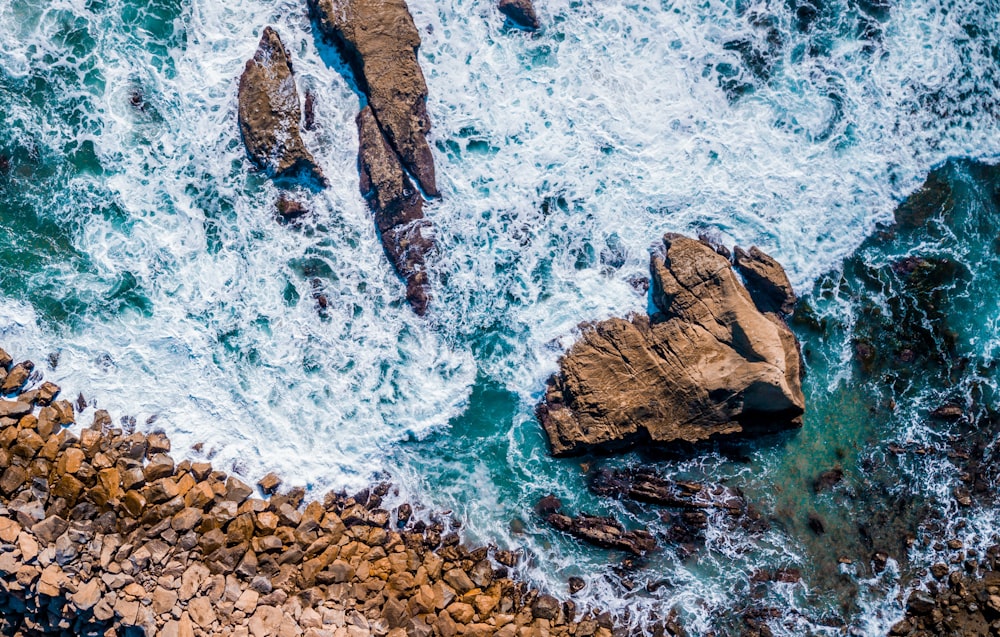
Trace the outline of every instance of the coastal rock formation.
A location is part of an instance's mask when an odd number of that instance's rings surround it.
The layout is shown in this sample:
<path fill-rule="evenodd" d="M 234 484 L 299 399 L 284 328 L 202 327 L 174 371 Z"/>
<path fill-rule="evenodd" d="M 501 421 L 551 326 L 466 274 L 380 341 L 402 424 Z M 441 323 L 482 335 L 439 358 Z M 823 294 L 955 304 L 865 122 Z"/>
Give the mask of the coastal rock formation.
<path fill-rule="evenodd" d="M 637 469 L 635 470 L 602 470 L 595 473 L 590 480 L 590 490 L 596 494 L 618 498 L 626 498 L 655 505 L 692 510 L 712 508 L 738 512 L 746 508 L 746 503 L 741 495 L 733 489 L 719 484 L 706 484 L 697 482 L 669 480 L 649 470 Z"/>
<path fill-rule="evenodd" d="M 370 107 L 366 107 L 358 114 L 359 145 L 360 189 L 370 208 L 385 252 L 397 272 L 406 282 L 406 296 L 417 315 L 424 315 L 429 301 L 428 280 L 423 256 L 434 246 L 430 233 L 430 222 L 424 219 L 421 197 L 400 165 L 398 157 L 385 138 Z"/>
<path fill-rule="evenodd" d="M 366 95 L 375 119 L 389 144 L 399 156 L 403 167 L 415 179 L 422 190 L 430 196 L 438 196 L 433 160 L 426 136 L 431 127 L 426 108 L 427 87 L 415 54 L 421 40 L 404 0 L 309 0 L 310 9 L 322 34 L 334 43 L 349 65 L 360 90 Z"/>
<path fill-rule="evenodd" d="M 763 312 L 775 312 L 786 316 L 792 314 L 797 299 L 792 287 L 781 265 L 774 259 L 754 246 L 748 252 L 737 246 L 734 250 L 734 265 L 744 279 L 745 285 L 755 305 Z"/>
<path fill-rule="evenodd" d="M 402 505 L 394 512 L 382 507 L 391 487 L 379 484 L 352 497 L 337 492 L 307 503 L 301 487 L 282 491 L 278 476 L 265 476 L 258 485 L 268 498 L 256 498 L 252 487 L 206 463 L 172 460 L 168 437 L 158 433 L 146 435 L 113 427 L 108 412 L 97 411 L 92 427 L 69 431 L 75 412 L 66 400 L 57 400 L 57 386 L 22 391 L 11 403 L 24 405 L 0 417 L 0 635 L 302 635 L 309 637 L 364 635 L 403 637 L 410 635 L 586 635 L 611 637 L 611 622 L 597 613 L 584 613 L 509 578 L 507 568 L 517 566 L 517 553 L 462 546 L 448 521 L 435 516 L 414 521 L 410 505 Z M 11 359 L 0 349 L 0 369 L 9 374 Z"/>
<path fill-rule="evenodd" d="M 545 519 L 550 525 L 559 530 L 599 547 L 626 551 L 636 555 L 640 555 L 656 549 L 656 542 L 652 535 L 646 530 L 627 531 L 620 522 L 613 518 L 589 515 L 584 513 L 574 517 L 559 513 L 552 513 Z"/>
<path fill-rule="evenodd" d="M 307 175 L 322 185 L 327 182 L 310 152 L 306 149 L 300 134 L 300 106 L 289 57 L 277 33 L 270 27 L 265 27 L 258 48 L 252 59 L 247 62 L 239 82 L 238 99 L 238 117 L 241 133 L 250 158 L 263 171 L 273 178 Z"/>
<path fill-rule="evenodd" d="M 520 28 L 527 30 L 536 30 L 540 28 L 540 23 L 531 0 L 499 0 L 498 4 L 498 8 L 503 15 L 513 24 Z"/>
<path fill-rule="evenodd" d="M 586 327 L 579 341 L 560 360 L 560 371 L 551 378 L 538 413 L 554 455 L 569 455 L 595 449 L 614 450 L 648 442 L 659 445 L 699 442 L 720 437 L 771 432 L 800 425 L 804 406 L 800 377 L 800 362 L 796 339 L 780 317 L 763 313 L 740 283 L 729 261 L 703 242 L 669 233 L 651 259 L 652 299 L 659 311 L 651 317 L 614 318 Z"/>

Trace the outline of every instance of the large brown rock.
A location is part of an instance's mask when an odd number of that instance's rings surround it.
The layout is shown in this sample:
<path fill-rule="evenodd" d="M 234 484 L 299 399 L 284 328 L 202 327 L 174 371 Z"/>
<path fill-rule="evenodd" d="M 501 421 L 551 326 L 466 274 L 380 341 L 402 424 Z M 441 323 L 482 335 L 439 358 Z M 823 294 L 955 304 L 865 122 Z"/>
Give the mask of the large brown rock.
<path fill-rule="evenodd" d="M 389 145 L 370 107 L 365 107 L 358 115 L 359 144 L 360 188 L 374 216 L 375 223 L 385 252 L 397 272 L 406 282 L 408 300 L 418 315 L 424 315 L 429 300 L 428 283 L 424 255 L 434 246 L 430 234 L 430 222 L 424 219 L 421 197 L 404 171 L 396 154 Z"/>
<path fill-rule="evenodd" d="M 775 259 L 753 246 L 748 252 L 739 247 L 734 248 L 734 265 L 743 276 L 748 291 L 756 306 L 764 312 L 773 312 L 789 316 L 793 311 L 797 298 L 784 270 Z"/>
<path fill-rule="evenodd" d="M 337 47 L 350 67 L 360 90 L 366 94 L 374 115 L 388 142 L 399 156 L 402 164 L 429 196 L 438 196 L 432 154 L 425 136 L 431 128 L 426 108 L 427 88 L 416 55 L 421 40 L 404 0 L 309 0 L 310 7 L 320 31 Z"/>
<path fill-rule="evenodd" d="M 581 338 L 560 361 L 560 372 L 551 379 L 538 413 L 554 455 L 568 455 L 594 449 L 610 450 L 647 442 L 659 445 L 694 443 L 720 437 L 764 433 L 800 425 L 805 403 L 800 384 L 800 362 L 796 339 L 781 319 L 772 314 L 763 314 L 740 283 L 729 261 L 702 242 L 669 233 L 651 259 L 653 300 L 659 312 L 652 317 L 614 318 L 586 327 Z"/>
<path fill-rule="evenodd" d="M 241 133 L 251 160 L 271 177 L 306 175 L 321 184 L 325 184 L 325 178 L 310 152 L 306 149 L 300 134 L 300 106 L 289 57 L 277 33 L 270 27 L 265 27 L 258 48 L 252 59 L 248 61 L 239 82 L 238 103 L 238 116 Z"/>

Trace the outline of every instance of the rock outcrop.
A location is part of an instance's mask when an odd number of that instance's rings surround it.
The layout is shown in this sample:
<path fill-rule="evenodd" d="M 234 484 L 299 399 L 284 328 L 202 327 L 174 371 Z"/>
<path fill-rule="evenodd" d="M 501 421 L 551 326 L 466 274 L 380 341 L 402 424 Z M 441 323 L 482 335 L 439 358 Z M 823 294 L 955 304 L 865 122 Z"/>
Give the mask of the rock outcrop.
<path fill-rule="evenodd" d="M 429 301 L 428 278 L 423 257 L 434 245 L 431 236 L 430 222 L 424 219 L 422 199 L 400 164 L 398 157 L 385 138 L 370 107 L 366 107 L 358 114 L 360 188 L 373 214 L 376 226 L 385 252 L 397 272 L 406 282 L 406 296 L 416 314 L 424 316 Z"/>
<path fill-rule="evenodd" d="M 571 601 L 563 603 L 508 578 L 508 568 L 517 566 L 520 553 L 463 546 L 448 520 L 426 515 L 417 520 L 408 504 L 391 511 L 383 507 L 390 485 L 377 485 L 351 497 L 338 492 L 306 503 L 303 488 L 283 489 L 278 476 L 265 476 L 258 484 L 266 499 L 255 497 L 254 488 L 204 463 L 172 460 L 166 435 L 134 433 L 114 427 L 108 412 L 98 411 L 91 427 L 68 429 L 75 417 L 71 404 L 57 399 L 58 387 L 46 383 L 36 389 L 3 393 L 6 401 L 20 406 L 0 417 L 0 635 L 231 635 L 319 637 L 437 635 L 589 635 L 612 637 L 610 617 L 576 611 Z M 0 348 L 0 370 L 9 375 L 11 359 Z"/>
<path fill-rule="evenodd" d="M 540 28 L 540 23 L 531 0 L 499 0 L 498 4 L 498 8 L 503 15 L 508 19 L 510 23 L 522 29 L 529 30 L 536 30 Z"/>
<path fill-rule="evenodd" d="M 748 252 L 737 246 L 734 250 L 734 265 L 743 277 L 747 289 L 756 306 L 763 312 L 771 312 L 787 315 L 792 314 L 797 299 L 792 287 L 781 265 L 774 259 L 754 246 Z"/>
<path fill-rule="evenodd" d="M 590 450 L 613 450 L 644 443 L 663 445 L 698 442 L 730 436 L 759 434 L 799 426 L 804 408 L 797 341 L 780 316 L 763 312 L 740 283 L 729 261 L 703 242 L 669 233 L 651 259 L 652 300 L 659 311 L 651 317 L 613 318 L 584 328 L 580 339 L 560 360 L 560 371 L 551 378 L 538 413 L 554 455 L 569 455 Z"/>
<path fill-rule="evenodd" d="M 656 549 L 656 542 L 652 535 L 646 530 L 629 531 L 619 522 L 612 517 L 595 516 L 582 513 L 574 518 L 560 513 L 552 513 L 546 519 L 549 524 L 555 528 L 596 546 L 604 548 L 626 551 L 635 555 L 642 555 Z"/>
<path fill-rule="evenodd" d="M 309 0 L 310 9 L 322 34 L 336 46 L 350 67 L 359 88 L 366 95 L 374 116 L 390 145 L 399 156 L 402 165 L 428 196 L 438 196 L 433 160 L 426 136 L 431 127 L 426 108 L 427 86 L 416 57 L 420 37 L 404 0 Z"/>
<path fill-rule="evenodd" d="M 270 27 L 265 27 L 258 48 L 252 59 L 247 62 L 239 82 L 238 99 L 238 117 L 241 133 L 250 158 L 262 170 L 273 178 L 306 176 L 325 186 L 326 180 L 312 155 L 306 148 L 300 134 L 300 104 L 289 57 L 277 33 Z"/>

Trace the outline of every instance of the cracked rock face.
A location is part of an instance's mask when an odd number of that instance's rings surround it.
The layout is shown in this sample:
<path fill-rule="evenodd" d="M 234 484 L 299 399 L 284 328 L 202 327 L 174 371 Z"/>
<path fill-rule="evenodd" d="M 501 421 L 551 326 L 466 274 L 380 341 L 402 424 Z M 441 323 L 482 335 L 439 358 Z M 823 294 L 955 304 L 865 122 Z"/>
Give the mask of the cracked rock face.
<path fill-rule="evenodd" d="M 260 169 L 275 178 L 305 175 L 324 185 L 326 180 L 310 152 L 306 149 L 300 134 L 300 103 L 288 55 L 277 33 L 267 26 L 262 34 L 259 46 L 252 59 L 247 62 L 239 81 L 238 100 L 238 115 L 240 130 L 250 158 Z"/>
<path fill-rule="evenodd" d="M 404 0 L 309 0 L 310 7 L 321 33 L 336 46 L 350 67 L 360 90 L 366 94 L 374 117 L 391 147 L 397 152 L 403 166 L 429 196 L 438 196 L 432 153 L 426 138 L 431 126 L 426 107 L 427 86 L 416 56 L 420 37 Z"/>
<path fill-rule="evenodd" d="M 651 317 L 613 318 L 584 328 L 581 338 L 560 361 L 560 372 L 552 377 L 538 413 L 554 455 L 569 455 L 597 449 L 605 451 L 645 444 L 695 443 L 721 437 L 767 433 L 800 425 L 804 408 L 797 341 L 778 314 L 762 312 L 739 281 L 729 261 L 702 242 L 671 233 L 664 237 L 663 247 L 651 256 L 652 298 L 659 312 Z"/>
<path fill-rule="evenodd" d="M 396 271 L 406 282 L 406 296 L 415 313 L 421 316 L 425 314 L 430 298 L 424 256 L 433 246 L 430 224 L 424 217 L 422 199 L 411 181 L 400 166 L 399 160 L 381 131 L 370 107 L 366 107 L 358 114 L 359 144 L 360 188 L 373 214 L 385 253 Z"/>

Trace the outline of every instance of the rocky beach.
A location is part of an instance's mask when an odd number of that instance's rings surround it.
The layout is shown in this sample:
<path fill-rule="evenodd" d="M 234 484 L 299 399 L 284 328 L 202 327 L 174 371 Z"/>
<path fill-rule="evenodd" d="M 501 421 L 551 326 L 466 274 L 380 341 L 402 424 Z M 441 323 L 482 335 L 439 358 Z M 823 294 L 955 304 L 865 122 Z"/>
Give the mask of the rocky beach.
<path fill-rule="evenodd" d="M 204 463 L 172 460 L 169 439 L 161 433 L 143 434 L 116 427 L 107 411 L 98 411 L 92 424 L 73 433 L 74 408 L 51 382 L 20 392 L 34 364 L 29 361 L 15 363 L 0 349 L 0 374 L 6 399 L 0 401 L 0 630 L 6 635 L 202 635 L 305 636 L 502 635 L 506 637 L 545 635 L 612 635 L 610 616 L 576 611 L 576 605 L 529 588 L 508 576 L 524 555 L 485 547 L 471 548 L 459 541 L 457 522 L 445 516 L 427 522 L 413 518 L 413 507 L 405 503 L 390 511 L 380 507 L 391 486 L 381 484 L 352 496 L 337 492 L 305 503 L 303 489 L 281 489 L 281 478 L 269 473 L 254 488 Z"/>

